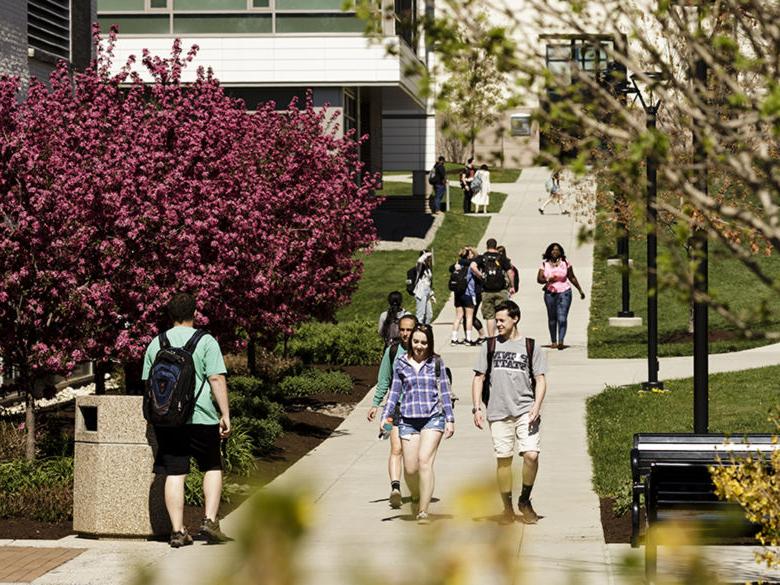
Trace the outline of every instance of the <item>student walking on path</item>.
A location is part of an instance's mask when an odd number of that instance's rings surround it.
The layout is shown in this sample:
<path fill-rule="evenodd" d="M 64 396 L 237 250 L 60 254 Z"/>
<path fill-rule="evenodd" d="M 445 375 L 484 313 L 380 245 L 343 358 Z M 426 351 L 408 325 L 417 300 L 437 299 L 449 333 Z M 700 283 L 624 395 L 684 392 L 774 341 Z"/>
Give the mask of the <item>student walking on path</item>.
<path fill-rule="evenodd" d="M 440 156 L 430 173 L 429 182 L 434 187 L 432 210 L 435 215 L 441 213 L 442 201 L 446 191 L 446 184 L 447 180 L 446 175 L 445 160 L 443 156 Z"/>
<path fill-rule="evenodd" d="M 367 414 L 368 421 L 373 421 L 380 406 L 392 383 L 394 370 L 399 358 L 405 355 L 408 349 L 411 335 L 417 323 L 416 318 L 412 315 L 403 315 L 399 322 L 399 340 L 393 343 L 385 349 L 380 366 L 372 405 Z M 402 458 L 402 447 L 398 426 L 401 418 L 397 407 L 392 414 L 392 421 L 393 427 L 389 435 L 390 443 L 390 453 L 388 461 L 388 471 L 390 478 L 391 488 L 389 500 L 391 507 L 395 509 L 400 508 L 402 499 L 400 485 Z"/>
<path fill-rule="evenodd" d="M 512 295 L 517 293 L 519 290 L 519 271 L 515 265 L 511 263 L 511 259 L 510 261 L 511 269 L 511 283 L 510 289 L 513 290 Z M 507 254 L 505 246 L 497 246 L 497 251 L 503 256 L 507 259 Z"/>
<path fill-rule="evenodd" d="M 416 303 L 416 316 L 419 323 L 426 324 L 432 322 L 432 303 L 436 302 L 432 286 L 432 254 L 427 251 L 423 251 L 419 257 L 416 266 L 416 283 L 414 289 L 414 295 Z"/>
<path fill-rule="evenodd" d="M 477 303 L 476 280 L 469 267 L 476 255 L 472 247 L 465 247 L 460 251 L 458 260 L 451 268 L 452 274 L 451 281 L 457 283 L 457 288 L 453 291 L 456 314 L 451 333 L 451 344 L 456 345 L 462 343 L 469 345 L 477 345 L 472 336 L 475 308 Z M 459 341 L 458 334 L 461 323 L 465 326 L 465 337 L 463 342 Z"/>
<path fill-rule="evenodd" d="M 473 192 L 471 185 L 476 172 L 473 162 L 474 158 L 469 158 L 466 164 L 462 170 L 459 177 L 461 187 L 463 191 L 463 213 L 467 214 L 471 213 Z"/>
<path fill-rule="evenodd" d="M 479 208 L 482 207 L 484 213 L 487 213 L 487 207 L 489 206 L 491 187 L 490 173 L 487 165 L 483 164 L 476 172 L 474 177 L 471 182 L 472 196 L 471 202 L 475 207 L 476 212 L 479 213 Z"/>
<path fill-rule="evenodd" d="M 401 293 L 396 290 L 388 294 L 388 308 L 380 314 L 378 325 L 378 334 L 383 340 L 386 347 L 399 340 L 399 324 L 400 318 L 409 313 L 402 307 L 403 298 Z"/>
<path fill-rule="evenodd" d="M 563 248 L 559 243 L 555 242 L 549 245 L 543 255 L 543 261 L 537 275 L 538 283 L 543 284 L 544 298 L 548 319 L 548 325 L 551 342 L 549 347 L 561 350 L 566 348 L 564 341 L 567 330 L 568 315 L 572 300 L 572 284 L 576 287 L 579 292 L 581 299 L 585 299 L 585 295 L 574 273 L 573 267 L 567 259 Z"/>
<path fill-rule="evenodd" d="M 510 295 L 515 293 L 511 283 L 514 278 L 511 261 L 497 250 L 497 243 L 495 239 L 491 238 L 486 241 L 487 251 L 472 261 L 470 267 L 474 275 L 479 279 L 482 289 L 482 314 L 487 323 L 487 335 L 492 338 L 495 334 L 495 311 L 498 304 L 509 299 Z"/>
<path fill-rule="evenodd" d="M 442 437 L 449 438 L 454 434 L 454 417 L 449 384 L 444 363 L 434 351 L 434 340 L 431 325 L 417 324 L 411 336 L 411 350 L 397 361 L 389 397 L 383 413 L 383 420 L 392 415 L 400 401 L 400 416 L 399 432 L 403 445 L 404 476 L 412 496 L 412 511 L 420 525 L 429 523 L 428 511 L 435 484 L 433 465 Z"/>
<path fill-rule="evenodd" d="M 560 183 L 560 170 L 556 170 L 547 180 L 545 183 L 545 189 L 548 195 L 547 199 L 538 210 L 540 214 L 544 215 L 544 211 L 548 204 L 555 203 L 559 208 L 561 215 L 568 215 L 569 211 L 565 210 L 562 204 L 562 195 Z"/>
<path fill-rule="evenodd" d="M 540 447 L 541 409 L 546 392 L 546 357 L 541 349 L 535 349 L 533 340 L 523 337 L 518 328 L 521 315 L 519 307 L 511 300 L 497 306 L 496 321 L 499 336 L 490 339 L 482 347 L 474 369 L 475 373 L 472 385 L 472 392 L 474 423 L 480 430 L 488 420 L 497 464 L 497 482 L 503 505 L 502 522 L 509 523 L 515 520 L 512 498 L 512 459 L 516 451 L 523 459 L 522 490 L 518 500 L 518 510 L 524 523 L 533 524 L 539 520 L 531 504 L 530 497 L 537 473 Z M 486 390 L 490 391 L 485 413 L 482 406 Z"/>

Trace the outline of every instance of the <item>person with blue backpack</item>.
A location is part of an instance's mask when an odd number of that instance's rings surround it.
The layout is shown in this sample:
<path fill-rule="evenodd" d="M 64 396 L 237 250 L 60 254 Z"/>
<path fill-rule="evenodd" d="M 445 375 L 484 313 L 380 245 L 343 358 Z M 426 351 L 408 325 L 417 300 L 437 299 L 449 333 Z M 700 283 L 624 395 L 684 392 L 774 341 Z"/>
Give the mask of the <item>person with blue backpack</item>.
<path fill-rule="evenodd" d="M 154 466 L 154 473 L 165 476 L 165 502 L 172 526 L 169 545 L 176 548 L 193 544 L 193 539 L 185 527 L 183 518 L 185 481 L 190 469 L 190 458 L 194 459 L 203 473 L 204 515 L 200 528 L 200 536 L 210 544 L 222 543 L 230 540 L 220 529 L 218 515 L 222 489 L 222 461 L 220 449 L 221 441 L 227 439 L 231 431 L 230 415 L 224 361 L 218 342 L 209 333 L 194 328 L 195 298 L 187 293 L 177 293 L 166 306 L 174 326 L 154 338 L 147 348 L 144 359 L 142 378 L 146 384 L 144 398 L 144 416 L 154 428 L 158 445 Z M 219 409 L 219 415 L 212 399 L 212 394 Z"/>

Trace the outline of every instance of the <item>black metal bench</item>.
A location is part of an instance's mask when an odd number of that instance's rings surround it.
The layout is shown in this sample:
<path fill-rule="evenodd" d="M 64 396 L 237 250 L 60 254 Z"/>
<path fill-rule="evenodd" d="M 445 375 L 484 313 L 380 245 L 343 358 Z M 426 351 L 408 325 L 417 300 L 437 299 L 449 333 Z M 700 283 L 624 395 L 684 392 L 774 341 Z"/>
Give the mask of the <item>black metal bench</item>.
<path fill-rule="evenodd" d="M 772 436 L 767 434 L 733 437 L 717 434 L 643 434 L 634 435 L 634 445 L 631 451 L 632 479 L 632 526 L 631 547 L 638 547 L 641 534 L 645 533 L 645 570 L 647 581 L 652 584 L 656 577 L 658 544 L 650 528 L 661 522 L 674 521 L 695 531 L 697 542 L 726 542 L 752 537 L 758 528 L 748 523 L 739 506 L 718 499 L 714 492 L 714 487 L 708 467 L 717 463 L 729 464 L 735 458 L 739 459 L 758 452 L 767 453 L 780 447 L 772 442 Z M 643 496 L 646 514 L 645 531 L 640 530 L 640 509 Z"/>

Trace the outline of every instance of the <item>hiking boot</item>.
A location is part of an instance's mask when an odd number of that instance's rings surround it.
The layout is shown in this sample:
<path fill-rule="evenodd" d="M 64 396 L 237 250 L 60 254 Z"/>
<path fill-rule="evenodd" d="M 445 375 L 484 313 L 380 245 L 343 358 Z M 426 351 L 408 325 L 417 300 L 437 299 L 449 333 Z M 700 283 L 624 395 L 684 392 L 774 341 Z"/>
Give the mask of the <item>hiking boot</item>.
<path fill-rule="evenodd" d="M 170 537 L 169 544 L 172 548 L 178 548 L 184 546 L 193 545 L 193 539 L 191 535 L 187 532 L 186 528 L 181 531 L 172 532 Z"/>
<path fill-rule="evenodd" d="M 401 508 L 402 502 L 402 495 L 400 489 L 392 489 L 389 499 L 389 504 L 392 509 L 397 509 Z"/>
<path fill-rule="evenodd" d="M 505 508 L 502 513 L 498 521 L 502 525 L 506 525 L 513 524 L 516 519 L 514 512 L 511 508 Z"/>
<path fill-rule="evenodd" d="M 531 504 L 530 500 L 524 502 L 519 500 L 518 503 L 518 510 L 521 516 L 522 522 L 526 524 L 537 524 L 539 517 L 534 510 Z"/>
<path fill-rule="evenodd" d="M 218 520 L 212 520 L 208 518 L 204 518 L 201 524 L 200 531 L 200 536 L 205 538 L 208 544 L 221 544 L 232 540 L 221 531 Z"/>
<path fill-rule="evenodd" d="M 417 515 L 416 518 L 418 525 L 427 525 L 431 523 L 431 519 L 429 517 L 428 513 L 424 511 L 420 511 Z"/>

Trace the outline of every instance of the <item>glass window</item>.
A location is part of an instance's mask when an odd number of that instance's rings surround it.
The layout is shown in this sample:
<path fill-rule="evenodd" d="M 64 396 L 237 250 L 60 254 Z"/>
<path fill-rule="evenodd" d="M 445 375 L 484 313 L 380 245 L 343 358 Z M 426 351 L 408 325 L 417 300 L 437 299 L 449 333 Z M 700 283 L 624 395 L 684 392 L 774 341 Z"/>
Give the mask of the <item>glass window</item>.
<path fill-rule="evenodd" d="M 142 11 L 145 9 L 144 0 L 98 0 L 97 7 L 98 12 L 107 11 Z"/>
<path fill-rule="evenodd" d="M 255 8 L 269 8 L 270 6 L 270 0 L 252 0 L 252 7 Z"/>
<path fill-rule="evenodd" d="M 550 62 L 548 65 L 548 70 L 556 77 L 557 77 L 560 83 L 567 85 L 571 83 L 571 66 L 569 62 Z"/>
<path fill-rule="evenodd" d="M 174 0 L 174 10 L 185 10 L 189 11 L 196 10 L 245 10 L 247 6 L 246 0 Z"/>
<path fill-rule="evenodd" d="M 272 28 L 271 14 L 264 15 L 251 14 L 236 16 L 201 15 L 174 15 L 174 33 L 194 34 L 205 33 L 272 33 Z"/>
<path fill-rule="evenodd" d="M 170 34 L 169 19 L 168 15 L 132 16 L 102 16 L 98 18 L 99 23 L 102 31 L 108 31 L 112 24 L 118 25 L 120 34 Z"/>
<path fill-rule="evenodd" d="M 342 4 L 341 0 L 276 0 L 276 10 L 331 10 L 340 11 Z"/>
<path fill-rule="evenodd" d="M 547 45 L 547 61 L 561 60 L 566 61 L 570 60 L 571 56 L 571 49 L 569 45 Z"/>
<path fill-rule="evenodd" d="M 168 7 L 168 0 L 150 0 L 150 8 L 153 9 L 167 9 Z"/>
<path fill-rule="evenodd" d="M 529 114 L 517 114 L 510 117 L 510 131 L 512 136 L 531 136 L 531 119 Z"/>
<path fill-rule="evenodd" d="M 276 33 L 283 33 L 350 32 L 362 33 L 365 28 L 365 23 L 354 15 L 348 14 L 320 14 L 314 15 L 300 14 L 277 14 L 276 21 Z"/>

